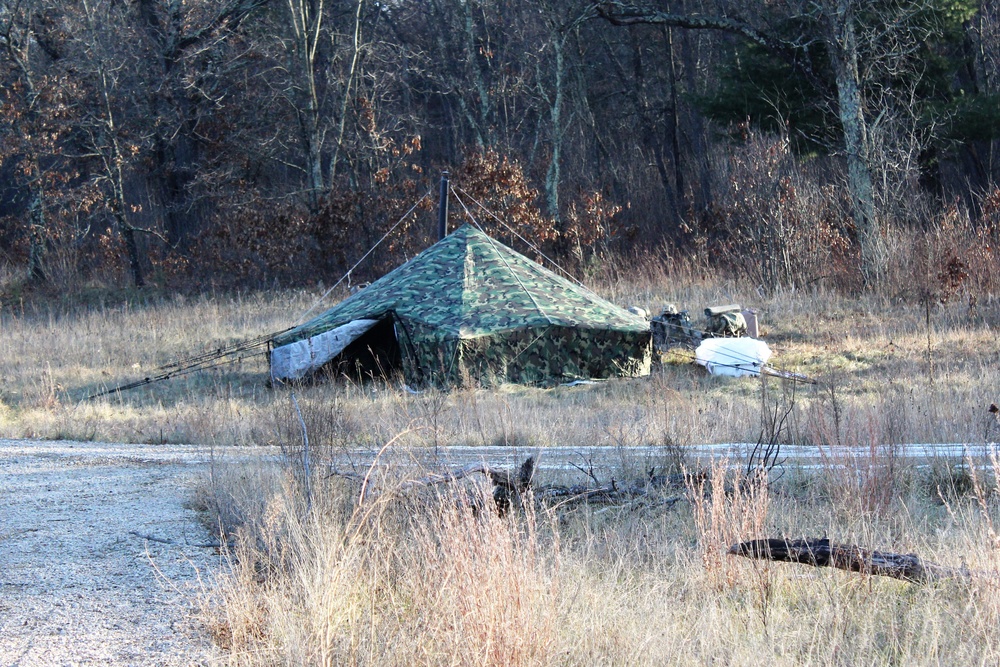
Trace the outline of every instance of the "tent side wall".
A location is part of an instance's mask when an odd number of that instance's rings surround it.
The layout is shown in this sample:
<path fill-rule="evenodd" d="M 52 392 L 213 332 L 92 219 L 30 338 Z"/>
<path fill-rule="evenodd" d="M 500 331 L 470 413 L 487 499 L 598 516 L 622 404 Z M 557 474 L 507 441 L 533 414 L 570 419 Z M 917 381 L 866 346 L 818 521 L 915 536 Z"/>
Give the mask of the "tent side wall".
<path fill-rule="evenodd" d="M 460 385 L 458 379 L 461 375 L 457 368 L 458 358 L 458 338 L 446 330 L 400 317 L 396 314 L 395 331 L 401 354 L 401 363 L 405 380 L 412 387 L 438 386 L 443 387 Z"/>
<path fill-rule="evenodd" d="M 407 382 L 414 386 L 463 386 L 471 382 L 486 386 L 508 383 L 539 385 L 551 385 L 578 379 L 604 379 L 614 377 L 635 377 L 649 374 L 652 357 L 651 334 L 647 331 L 625 331 L 554 326 L 520 329 L 469 338 L 447 337 L 429 327 L 411 324 L 397 329 L 403 356 L 403 366 Z"/>
<path fill-rule="evenodd" d="M 635 377 L 649 374 L 652 357 L 651 334 L 647 331 L 642 332 L 555 326 L 517 330 L 480 338 L 464 339 L 460 342 L 460 355 L 463 372 L 485 384 L 508 383 L 549 385 L 580 379 L 604 379 L 614 377 Z"/>

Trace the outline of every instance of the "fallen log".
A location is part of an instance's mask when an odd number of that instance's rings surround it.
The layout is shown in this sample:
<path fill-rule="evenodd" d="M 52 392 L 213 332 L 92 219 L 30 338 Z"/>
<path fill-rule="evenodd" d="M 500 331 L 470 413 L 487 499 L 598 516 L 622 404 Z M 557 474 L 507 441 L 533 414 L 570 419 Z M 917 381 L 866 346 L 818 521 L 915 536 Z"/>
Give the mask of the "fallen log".
<path fill-rule="evenodd" d="M 832 544 L 829 539 L 794 539 L 757 539 L 730 546 L 728 554 L 755 559 L 797 563 L 820 567 L 831 567 L 864 574 L 889 577 L 913 583 L 930 583 L 947 579 L 969 579 L 970 573 L 963 569 L 948 568 L 922 559 L 915 554 L 901 554 L 867 549 L 854 545 Z"/>

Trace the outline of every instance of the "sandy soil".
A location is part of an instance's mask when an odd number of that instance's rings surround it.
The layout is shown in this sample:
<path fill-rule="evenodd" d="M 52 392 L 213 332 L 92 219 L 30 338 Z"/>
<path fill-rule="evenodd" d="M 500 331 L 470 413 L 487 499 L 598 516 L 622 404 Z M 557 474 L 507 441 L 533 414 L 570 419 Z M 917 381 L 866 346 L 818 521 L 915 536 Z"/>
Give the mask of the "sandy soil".
<path fill-rule="evenodd" d="M 221 660 L 197 617 L 197 607 L 223 563 L 215 549 L 194 546 L 212 541 L 188 505 L 192 482 L 209 465 L 206 451 L 193 447 L 0 440 L 0 665 L 206 665 Z M 165 545 L 135 536 L 131 531 L 175 542 Z"/>

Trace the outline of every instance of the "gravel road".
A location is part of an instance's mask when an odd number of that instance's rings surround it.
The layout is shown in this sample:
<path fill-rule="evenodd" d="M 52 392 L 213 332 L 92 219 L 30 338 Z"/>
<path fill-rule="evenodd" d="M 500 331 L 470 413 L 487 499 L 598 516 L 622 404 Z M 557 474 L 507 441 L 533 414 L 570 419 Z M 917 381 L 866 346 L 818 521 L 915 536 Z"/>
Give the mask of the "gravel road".
<path fill-rule="evenodd" d="M 68 665 L 208 665 L 222 660 L 196 616 L 198 602 L 224 563 L 214 549 L 189 545 L 212 541 L 188 504 L 192 483 L 208 464 L 206 450 L 193 447 L 0 440 L 0 666 Z M 134 536 L 131 531 L 174 542 L 167 545 Z"/>

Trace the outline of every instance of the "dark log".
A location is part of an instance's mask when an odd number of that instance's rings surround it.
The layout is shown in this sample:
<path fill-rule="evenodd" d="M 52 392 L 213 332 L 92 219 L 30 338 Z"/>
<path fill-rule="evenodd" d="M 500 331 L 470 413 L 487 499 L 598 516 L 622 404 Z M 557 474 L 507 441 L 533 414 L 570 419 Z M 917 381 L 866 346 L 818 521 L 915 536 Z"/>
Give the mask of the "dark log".
<path fill-rule="evenodd" d="M 915 554 L 900 554 L 866 549 L 859 546 L 834 544 L 825 539 L 762 539 L 735 544 L 728 550 L 729 554 L 755 559 L 799 563 L 819 567 L 832 567 L 864 574 L 889 577 L 913 583 L 929 583 L 947 579 L 968 579 L 968 571 L 949 568 L 924 560 Z"/>

